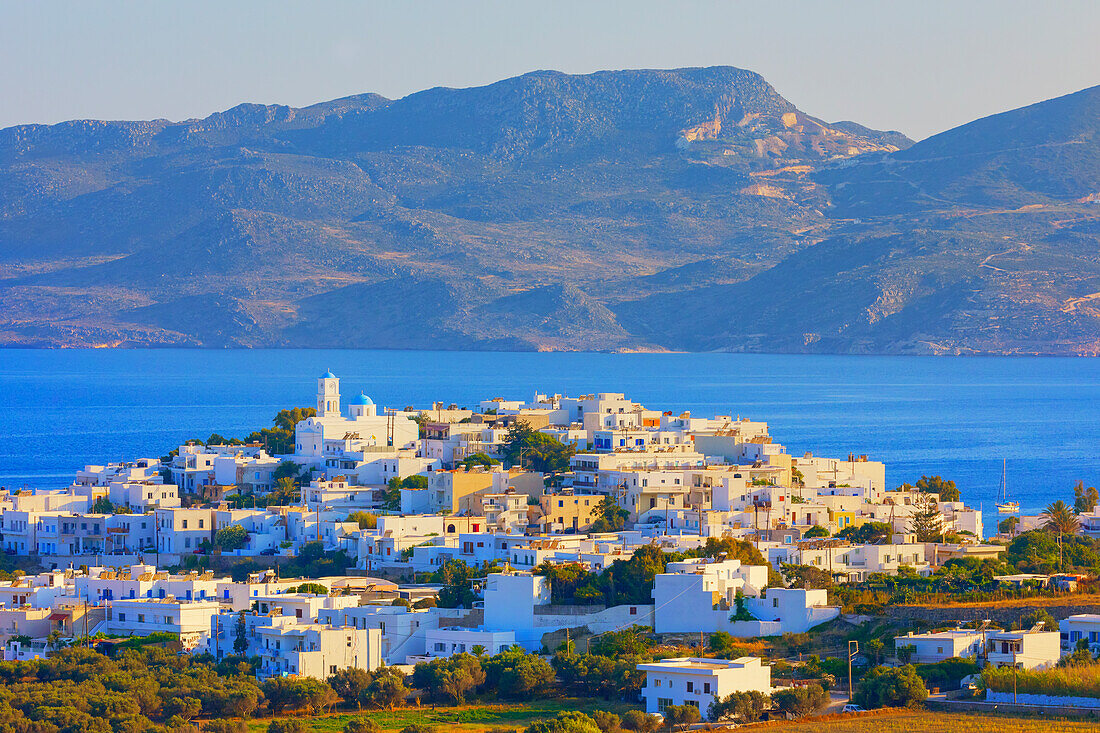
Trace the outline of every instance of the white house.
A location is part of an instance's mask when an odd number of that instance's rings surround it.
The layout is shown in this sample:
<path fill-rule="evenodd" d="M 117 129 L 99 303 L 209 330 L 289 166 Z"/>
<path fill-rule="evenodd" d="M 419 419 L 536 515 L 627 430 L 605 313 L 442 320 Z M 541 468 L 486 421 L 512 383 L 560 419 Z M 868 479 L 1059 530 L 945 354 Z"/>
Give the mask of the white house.
<path fill-rule="evenodd" d="M 255 632 L 259 640 L 261 664 L 257 675 L 263 678 L 285 674 L 306 676 L 325 679 L 342 669 L 351 668 L 373 670 L 381 666 L 380 646 L 381 631 L 377 629 L 358 629 L 347 626 L 332 626 L 315 623 L 300 623 L 292 617 L 276 617 L 271 618 L 269 625 L 256 627 Z"/>
<path fill-rule="evenodd" d="M 911 632 L 905 636 L 895 637 L 895 651 L 907 646 L 913 646 L 912 663 L 935 663 L 951 658 L 968 658 L 976 656 L 982 649 L 984 633 L 975 629 L 954 629 L 945 631 L 917 634 Z"/>
<path fill-rule="evenodd" d="M 646 672 L 646 680 L 642 693 L 648 714 L 662 713 L 670 706 L 690 705 L 698 708 L 703 719 L 707 718 L 708 709 L 713 701 L 737 692 L 754 691 L 771 694 L 771 668 L 761 664 L 761 659 L 754 657 L 742 657 L 734 660 L 727 660 L 703 658 L 674 658 L 638 665 L 637 670 Z"/>
<path fill-rule="evenodd" d="M 998 667 L 1017 666 L 1023 669 L 1043 669 L 1055 666 L 1061 657 L 1061 646 L 1060 633 L 1056 631 L 1029 630 L 1001 631 L 987 633 L 987 659 L 989 664 Z"/>
<path fill-rule="evenodd" d="M 423 632 L 425 650 L 423 656 L 427 660 L 464 653 L 474 653 L 476 647 L 484 647 L 484 655 L 493 656 L 516 644 L 515 632 L 504 630 L 489 630 L 458 627 L 444 627 L 446 628 L 427 629 Z M 413 654 L 413 658 L 405 661 L 419 661 Z"/>
<path fill-rule="evenodd" d="M 1095 654 L 1100 648 L 1100 614 L 1078 614 L 1065 618 L 1059 623 L 1062 649 L 1066 653 L 1073 652 L 1082 640 L 1087 642 L 1091 651 Z"/>
<path fill-rule="evenodd" d="M 655 611 L 656 633 L 729 631 L 732 624 L 730 617 L 736 607 L 736 597 L 739 590 L 746 597 L 759 595 L 760 590 L 767 585 L 768 571 L 766 566 L 745 566 L 738 560 L 710 561 L 704 558 L 667 563 L 666 572 L 656 575 L 653 592 Z"/>
<path fill-rule="evenodd" d="M 186 601 L 168 597 L 164 599 L 121 599 L 113 602 L 106 622 L 107 634 L 146 636 L 156 632 L 176 633 L 185 649 L 195 649 L 204 644 L 211 631 L 211 619 L 219 612 L 219 604 L 215 601 Z"/>

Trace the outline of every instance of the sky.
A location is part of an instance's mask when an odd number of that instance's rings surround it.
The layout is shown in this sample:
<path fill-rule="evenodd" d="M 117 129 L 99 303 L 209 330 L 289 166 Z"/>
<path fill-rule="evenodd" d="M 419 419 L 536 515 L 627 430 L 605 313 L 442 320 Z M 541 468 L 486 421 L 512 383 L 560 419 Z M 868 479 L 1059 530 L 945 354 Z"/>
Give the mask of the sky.
<path fill-rule="evenodd" d="M 435 86 L 473 87 L 541 68 L 579 74 L 604 69 L 731 65 L 757 71 L 801 110 L 829 121 L 852 120 L 875 128 L 900 130 L 916 140 L 987 115 L 1100 84 L 1100 0 L 731 0 L 625 1 L 427 0 L 282 2 L 278 0 L 137 0 L 0 0 L 0 127 L 75 119 L 181 119 L 201 117 L 246 101 L 299 106 L 366 91 L 394 98 Z"/>

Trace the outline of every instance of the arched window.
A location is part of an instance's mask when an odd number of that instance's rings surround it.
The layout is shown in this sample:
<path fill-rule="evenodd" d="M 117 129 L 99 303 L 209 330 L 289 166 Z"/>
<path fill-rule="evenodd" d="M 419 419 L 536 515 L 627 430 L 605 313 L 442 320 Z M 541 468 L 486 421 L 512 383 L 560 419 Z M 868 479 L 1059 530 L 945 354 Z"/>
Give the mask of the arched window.
<path fill-rule="evenodd" d="M 448 533 L 453 533 L 456 531 L 455 526 L 456 525 L 450 524 L 447 529 Z"/>

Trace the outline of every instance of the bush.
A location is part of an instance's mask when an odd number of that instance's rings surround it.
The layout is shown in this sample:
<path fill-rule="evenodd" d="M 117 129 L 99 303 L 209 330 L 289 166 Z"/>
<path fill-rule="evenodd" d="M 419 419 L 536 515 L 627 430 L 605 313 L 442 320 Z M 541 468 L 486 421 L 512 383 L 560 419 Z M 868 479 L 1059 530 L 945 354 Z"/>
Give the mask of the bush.
<path fill-rule="evenodd" d="M 412 724 L 401 729 L 398 733 L 435 733 L 435 727 L 424 724 Z"/>
<path fill-rule="evenodd" d="M 666 707 L 664 713 L 666 726 L 672 729 L 678 726 L 686 726 L 698 722 L 701 718 L 701 714 L 699 708 L 691 705 L 671 705 Z"/>
<path fill-rule="evenodd" d="M 972 659 L 951 658 L 934 664 L 922 664 L 915 667 L 917 673 L 924 681 L 927 687 L 937 687 L 943 689 L 957 689 L 961 680 L 965 677 L 978 673 L 980 669 L 980 665 Z"/>
<path fill-rule="evenodd" d="M 306 725 L 302 720 L 293 718 L 278 720 L 274 720 L 267 726 L 267 733 L 306 733 Z"/>
<path fill-rule="evenodd" d="M 540 721 L 527 727 L 523 733 L 602 733 L 595 721 L 591 717 L 579 712 L 562 712 L 552 719 Z"/>
<path fill-rule="evenodd" d="M 913 665 L 906 665 L 899 668 L 875 667 L 868 672 L 858 686 L 854 696 L 855 702 L 865 708 L 870 709 L 884 707 L 903 707 L 916 705 L 924 701 L 928 695 L 928 690 L 923 679 L 919 676 Z"/>
<path fill-rule="evenodd" d="M 771 701 L 767 694 L 757 691 L 735 692 L 725 698 L 713 700 L 708 710 L 708 719 L 712 721 L 735 719 L 745 724 L 757 722 L 768 708 Z"/>
<path fill-rule="evenodd" d="M 1100 698 L 1100 664 L 1082 664 L 1047 670 L 1017 670 L 1016 687 L 1018 693 L 1058 696 L 1072 696 Z M 997 668 L 988 667 L 982 673 L 982 680 L 987 689 L 1000 692 L 1009 692 L 1013 690 L 1013 672 L 1011 667 Z"/>
<path fill-rule="evenodd" d="M 617 730 L 621 728 L 621 718 L 616 714 L 609 712 L 596 710 L 589 714 L 603 733 L 609 733 Z"/>
<path fill-rule="evenodd" d="M 497 690 L 500 696 L 515 699 L 537 697 L 543 694 L 553 684 L 555 677 L 554 670 L 542 657 L 528 653 L 520 647 L 516 646 L 482 662 L 486 677 L 486 684 L 488 688 Z"/>
<path fill-rule="evenodd" d="M 374 721 L 368 718 L 357 718 L 350 721 L 343 727 L 343 733 L 380 733 L 381 727 Z"/>
<path fill-rule="evenodd" d="M 651 715 L 639 710 L 629 710 L 623 714 L 621 721 L 621 727 L 625 730 L 635 731 L 639 733 L 652 733 L 660 727 L 661 723 L 660 719 L 655 716 Z"/>
<path fill-rule="evenodd" d="M 792 717 L 799 718 L 812 714 L 824 706 L 829 698 L 823 688 L 817 684 L 803 686 L 780 690 L 772 694 L 771 699 L 775 709 Z"/>

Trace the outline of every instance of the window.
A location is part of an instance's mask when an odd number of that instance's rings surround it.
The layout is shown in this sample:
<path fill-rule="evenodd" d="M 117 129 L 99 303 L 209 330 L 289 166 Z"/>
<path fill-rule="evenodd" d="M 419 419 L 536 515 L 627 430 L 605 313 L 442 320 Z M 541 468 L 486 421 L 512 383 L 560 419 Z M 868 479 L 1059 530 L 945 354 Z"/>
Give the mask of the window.
<path fill-rule="evenodd" d="M 183 530 L 188 528 L 188 520 L 184 519 L 181 525 Z"/>
<path fill-rule="evenodd" d="M 690 693 L 695 691 L 694 688 L 694 682 L 690 680 L 686 681 L 686 692 Z"/>
<path fill-rule="evenodd" d="M 663 713 L 666 709 L 674 704 L 672 699 L 668 698 L 658 698 L 657 703 L 658 712 L 662 712 Z"/>
<path fill-rule="evenodd" d="M 118 613 L 117 616 L 117 620 L 121 622 L 123 622 L 127 619 L 125 613 Z"/>
<path fill-rule="evenodd" d="M 637 615 L 637 607 L 632 605 L 629 609 L 629 615 Z"/>
<path fill-rule="evenodd" d="M 711 683 L 709 682 L 705 682 L 703 686 L 703 690 L 704 694 L 709 694 L 711 691 Z"/>

